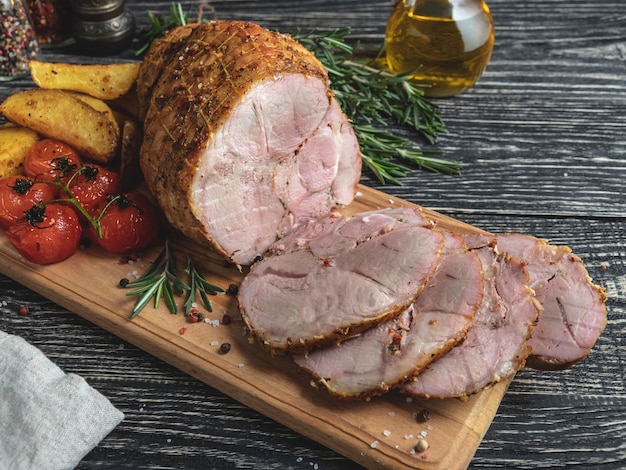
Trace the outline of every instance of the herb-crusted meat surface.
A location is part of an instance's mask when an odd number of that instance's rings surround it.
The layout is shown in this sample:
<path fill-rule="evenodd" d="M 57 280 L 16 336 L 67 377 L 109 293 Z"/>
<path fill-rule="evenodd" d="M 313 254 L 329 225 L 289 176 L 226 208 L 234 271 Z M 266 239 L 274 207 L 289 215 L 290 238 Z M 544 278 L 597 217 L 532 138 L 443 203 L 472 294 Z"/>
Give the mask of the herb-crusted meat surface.
<path fill-rule="evenodd" d="M 255 24 L 233 21 L 219 21 L 175 28 L 149 50 L 139 77 L 138 95 L 145 110 L 144 133 L 140 162 L 148 187 L 156 197 L 172 225 L 196 241 L 209 242 L 230 260 L 241 265 L 248 265 L 272 243 L 299 224 L 328 214 L 334 206 L 351 203 L 360 176 L 361 158 L 354 132 L 332 95 L 326 72 L 315 56 L 289 36 L 268 31 Z"/>

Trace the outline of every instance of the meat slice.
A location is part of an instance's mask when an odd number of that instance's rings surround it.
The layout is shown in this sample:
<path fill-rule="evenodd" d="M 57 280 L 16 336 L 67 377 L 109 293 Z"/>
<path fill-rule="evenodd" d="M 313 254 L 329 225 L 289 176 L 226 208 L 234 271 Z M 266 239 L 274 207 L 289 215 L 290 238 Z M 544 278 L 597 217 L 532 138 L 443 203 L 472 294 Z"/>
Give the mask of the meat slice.
<path fill-rule="evenodd" d="M 252 334 L 270 349 L 304 353 L 312 347 L 345 339 L 381 322 L 398 315 L 411 304 L 435 270 L 443 243 L 441 234 L 418 223 L 403 223 L 390 216 L 388 225 L 381 225 L 379 218 L 368 213 L 336 221 L 330 217 L 318 223 L 331 225 L 335 229 L 316 237 L 299 249 L 268 257 L 254 265 L 241 283 L 238 298 L 243 317 Z"/>
<path fill-rule="evenodd" d="M 585 358 L 592 348 L 606 325 L 607 315 L 605 303 L 606 297 L 604 290 L 593 283 L 581 259 L 572 253 L 569 247 L 549 245 L 546 241 L 522 234 L 506 234 L 498 236 L 497 249 L 523 260 L 526 264 L 530 275 L 530 286 L 535 292 L 536 297 L 543 305 L 543 310 L 529 343 L 532 351 L 527 363 L 531 367 L 542 370 L 563 369 Z"/>
<path fill-rule="evenodd" d="M 319 252 L 321 256 L 332 256 L 353 247 L 357 244 L 374 236 L 392 230 L 394 226 L 401 224 L 428 227 L 434 227 L 430 221 L 423 216 L 421 208 L 417 207 L 401 207 L 373 210 L 356 214 L 351 217 L 343 217 L 337 214 L 301 225 L 283 237 L 269 248 L 270 253 L 276 254 L 294 251 L 307 247 L 315 253 Z"/>
<path fill-rule="evenodd" d="M 482 299 L 483 291 L 483 277 L 481 264 L 476 254 L 467 251 L 460 237 L 446 233 L 445 248 L 435 273 L 415 302 L 398 317 L 383 323 L 343 343 L 315 350 L 307 355 L 296 356 L 294 360 L 299 366 L 313 374 L 332 394 L 345 398 L 367 397 L 381 393 L 422 371 L 427 365 L 461 341 L 473 323 L 475 312 Z"/>
<path fill-rule="evenodd" d="M 268 31 L 255 24 L 233 21 L 218 21 L 176 28 L 150 48 L 142 67 L 138 83 L 138 96 L 145 111 L 144 136 L 140 154 L 140 163 L 148 187 L 155 196 L 171 224 L 196 241 L 210 244 L 234 263 L 247 266 L 272 243 L 301 223 L 326 216 L 334 207 L 352 202 L 361 171 L 361 157 L 354 131 L 333 96 L 325 69 L 314 55 L 289 36 Z"/>
<path fill-rule="evenodd" d="M 478 309 L 473 327 L 467 334 L 464 342 L 430 365 L 412 381 L 404 385 L 403 391 L 414 396 L 430 398 L 465 398 L 484 389 L 488 386 L 510 377 L 523 366 L 530 351 L 527 344 L 541 307 L 528 287 L 529 275 L 523 264 L 510 256 L 495 253 L 495 238 L 486 236 L 468 236 L 465 241 L 479 256 L 484 274 L 484 282 L 482 286 L 484 293 L 481 304 Z"/>

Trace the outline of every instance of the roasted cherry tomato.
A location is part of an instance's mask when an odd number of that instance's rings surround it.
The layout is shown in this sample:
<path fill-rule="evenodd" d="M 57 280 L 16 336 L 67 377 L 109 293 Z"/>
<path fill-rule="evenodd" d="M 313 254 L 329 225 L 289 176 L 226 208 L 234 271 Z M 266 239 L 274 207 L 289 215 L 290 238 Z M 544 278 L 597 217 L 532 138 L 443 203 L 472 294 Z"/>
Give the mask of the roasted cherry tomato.
<path fill-rule="evenodd" d="M 64 204 L 53 203 L 48 205 L 40 204 L 27 211 L 26 216 L 13 223 L 6 232 L 10 242 L 22 256 L 33 263 L 45 265 L 60 262 L 72 256 L 78 249 L 82 235 L 82 229 L 77 215 L 72 208 Z"/>
<path fill-rule="evenodd" d="M 55 197 L 55 192 L 54 187 L 44 183 L 37 183 L 23 175 L 15 175 L 4 178 L 0 180 L 0 229 L 7 230 L 10 225 L 17 220 L 24 217 L 26 211 L 40 202 L 45 202 L 51 200 Z"/>
<path fill-rule="evenodd" d="M 82 166 L 82 159 L 72 147 L 60 141 L 52 139 L 44 139 L 37 142 L 30 147 L 24 162 L 24 168 L 27 176 L 31 178 L 46 181 L 55 181 L 66 182 L 69 177 L 78 169 Z"/>
<path fill-rule="evenodd" d="M 119 174 L 96 164 L 87 164 L 81 169 L 79 174 L 70 182 L 70 190 L 72 194 L 89 213 L 96 216 L 99 211 L 107 202 L 107 197 L 117 195 L 121 189 L 120 179 Z"/>
<path fill-rule="evenodd" d="M 116 254 L 127 254 L 140 251 L 152 245 L 159 238 L 162 220 L 160 213 L 154 205 L 142 194 L 132 192 L 123 194 L 106 209 L 100 220 L 102 235 L 99 239 L 92 228 L 92 239 L 108 252 Z"/>

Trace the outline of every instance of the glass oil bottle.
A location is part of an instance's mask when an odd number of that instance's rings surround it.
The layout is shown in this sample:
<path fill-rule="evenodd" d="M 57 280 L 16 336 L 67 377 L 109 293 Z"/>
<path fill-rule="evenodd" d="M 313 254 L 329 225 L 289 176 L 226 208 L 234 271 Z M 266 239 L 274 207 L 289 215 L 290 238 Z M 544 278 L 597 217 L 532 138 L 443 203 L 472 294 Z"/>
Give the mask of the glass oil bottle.
<path fill-rule="evenodd" d="M 423 89 L 427 97 L 450 97 L 463 92 L 473 86 L 483 73 L 490 59 L 494 43 L 494 25 L 489 8 L 483 0 L 398 0 L 387 23 L 386 36 L 386 55 L 387 65 L 392 72 L 399 74 L 409 73 L 416 81 L 430 86 Z"/>

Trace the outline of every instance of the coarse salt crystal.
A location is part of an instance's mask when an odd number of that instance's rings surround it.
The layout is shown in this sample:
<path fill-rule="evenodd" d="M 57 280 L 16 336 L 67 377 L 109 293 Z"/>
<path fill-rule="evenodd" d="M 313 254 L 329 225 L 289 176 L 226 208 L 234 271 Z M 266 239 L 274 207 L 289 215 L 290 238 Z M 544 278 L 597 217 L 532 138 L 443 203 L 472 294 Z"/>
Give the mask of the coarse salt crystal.
<path fill-rule="evenodd" d="M 216 346 L 219 345 L 219 341 L 213 340 L 215 341 L 211 341 L 210 345 L 212 346 Z"/>
<path fill-rule="evenodd" d="M 388 411 L 388 415 L 391 417 L 395 416 L 395 412 L 394 411 L 390 411 L 389 413 Z"/>
<path fill-rule="evenodd" d="M 413 434 L 408 434 L 404 436 L 405 441 L 406 440 L 409 440 L 413 438 Z"/>
<path fill-rule="evenodd" d="M 355 195 L 356 197 L 360 197 L 364 194 L 360 191 L 357 191 Z"/>
<path fill-rule="evenodd" d="M 240 368 L 242 368 L 246 365 L 243 363 L 239 363 L 238 366 Z"/>
<path fill-rule="evenodd" d="M 379 442 L 376 440 L 374 441 L 370 444 L 370 447 L 374 449 L 375 448 L 378 446 Z"/>
<path fill-rule="evenodd" d="M 384 430 L 383 433 L 384 436 L 389 437 L 391 435 L 391 431 L 387 430 Z"/>

